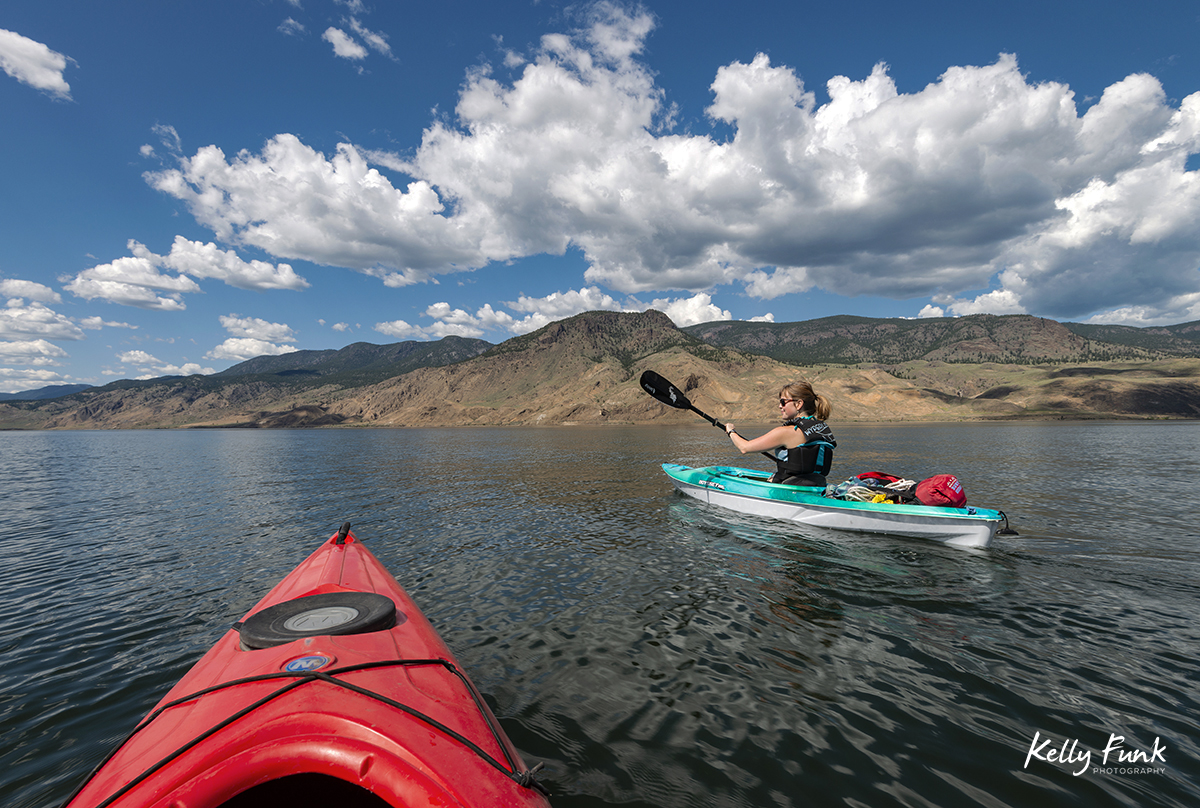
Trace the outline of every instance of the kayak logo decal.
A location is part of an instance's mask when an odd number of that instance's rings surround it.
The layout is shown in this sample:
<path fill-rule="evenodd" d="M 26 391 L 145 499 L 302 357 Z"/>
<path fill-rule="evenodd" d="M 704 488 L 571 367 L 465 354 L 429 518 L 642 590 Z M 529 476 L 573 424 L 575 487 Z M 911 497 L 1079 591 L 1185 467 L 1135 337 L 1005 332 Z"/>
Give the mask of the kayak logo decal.
<path fill-rule="evenodd" d="M 330 664 L 335 660 L 332 656 L 317 654 L 313 654 L 293 659 L 286 663 L 283 669 L 288 672 L 295 673 L 312 672 Z"/>
<path fill-rule="evenodd" d="M 722 491 L 726 490 L 724 485 L 720 483 L 709 480 L 700 480 L 701 484 L 708 487 L 717 489 Z"/>

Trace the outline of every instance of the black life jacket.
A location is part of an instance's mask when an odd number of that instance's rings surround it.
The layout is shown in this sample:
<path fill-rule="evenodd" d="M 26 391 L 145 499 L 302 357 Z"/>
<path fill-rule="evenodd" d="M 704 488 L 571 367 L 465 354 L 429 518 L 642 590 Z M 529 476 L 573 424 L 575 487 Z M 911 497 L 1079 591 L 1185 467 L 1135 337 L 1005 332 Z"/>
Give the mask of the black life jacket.
<path fill-rule="evenodd" d="M 775 455 L 777 470 L 770 481 L 798 485 L 826 486 L 826 477 L 831 467 L 833 453 L 836 443 L 832 432 L 826 423 L 811 417 L 797 419 L 791 423 L 794 428 L 803 432 L 806 442 L 793 449 L 782 448 L 777 450 Z"/>

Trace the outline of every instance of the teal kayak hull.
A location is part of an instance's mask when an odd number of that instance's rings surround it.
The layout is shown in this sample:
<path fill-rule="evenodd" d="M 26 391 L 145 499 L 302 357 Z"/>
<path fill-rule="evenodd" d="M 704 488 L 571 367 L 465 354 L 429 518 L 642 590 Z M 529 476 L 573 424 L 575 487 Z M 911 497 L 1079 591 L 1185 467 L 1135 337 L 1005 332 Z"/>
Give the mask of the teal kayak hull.
<path fill-rule="evenodd" d="M 697 468 L 665 462 L 662 468 L 681 492 L 704 502 L 748 514 L 790 521 L 833 530 L 880 534 L 930 540 L 961 547 L 983 548 L 989 545 L 1005 516 L 999 511 L 976 507 L 955 508 L 915 505 L 849 501 L 824 496 L 824 489 L 769 483 L 769 473 L 736 467 L 716 466 Z"/>

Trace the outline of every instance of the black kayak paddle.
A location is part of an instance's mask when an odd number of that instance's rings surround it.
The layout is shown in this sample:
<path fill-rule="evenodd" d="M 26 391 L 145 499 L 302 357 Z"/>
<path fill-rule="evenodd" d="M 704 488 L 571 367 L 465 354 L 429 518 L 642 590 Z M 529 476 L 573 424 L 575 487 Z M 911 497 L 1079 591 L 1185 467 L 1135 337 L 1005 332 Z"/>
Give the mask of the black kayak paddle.
<path fill-rule="evenodd" d="M 685 394 L 665 378 L 653 371 L 647 369 L 640 378 L 640 386 L 653 397 L 664 404 L 679 409 L 691 410 L 715 426 L 724 430 L 726 425 L 705 413 L 692 404 Z M 774 461 L 776 458 L 768 452 L 760 453 Z"/>
<path fill-rule="evenodd" d="M 640 378 L 640 384 L 652 397 L 669 406 L 679 409 L 689 409 L 707 420 L 713 425 L 724 429 L 725 425 L 697 408 L 689 400 L 684 393 L 663 377 L 651 370 L 646 370 Z"/>

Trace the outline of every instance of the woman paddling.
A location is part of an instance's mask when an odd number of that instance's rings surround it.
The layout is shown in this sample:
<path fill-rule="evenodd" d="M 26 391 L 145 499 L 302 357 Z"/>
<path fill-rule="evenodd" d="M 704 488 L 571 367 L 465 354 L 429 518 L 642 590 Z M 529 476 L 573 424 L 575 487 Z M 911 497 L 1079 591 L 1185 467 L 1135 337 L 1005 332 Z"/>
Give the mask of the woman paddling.
<path fill-rule="evenodd" d="M 733 424 L 726 424 L 726 431 L 740 453 L 774 451 L 777 469 L 770 482 L 794 485 L 825 487 L 836 442 L 825 421 L 831 413 L 830 401 L 816 393 L 808 382 L 795 382 L 782 388 L 779 394 L 779 405 L 783 419 L 782 425 L 755 439 L 747 440 L 737 433 Z"/>

